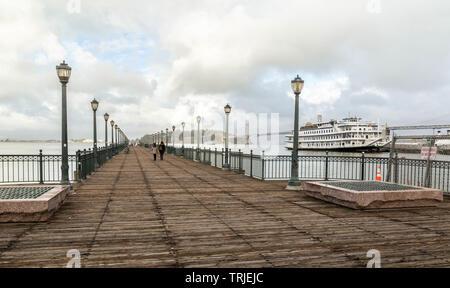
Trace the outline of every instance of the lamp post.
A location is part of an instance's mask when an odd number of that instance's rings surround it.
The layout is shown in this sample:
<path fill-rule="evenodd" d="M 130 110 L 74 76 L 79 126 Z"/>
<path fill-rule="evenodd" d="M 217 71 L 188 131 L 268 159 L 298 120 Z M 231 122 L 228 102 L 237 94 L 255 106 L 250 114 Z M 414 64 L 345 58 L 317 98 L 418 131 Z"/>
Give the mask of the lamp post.
<path fill-rule="evenodd" d="M 172 142 L 174 148 L 175 148 L 174 143 L 175 145 L 175 133 L 174 132 L 176 128 L 174 124 L 172 127 L 172 140 L 173 144 Z"/>
<path fill-rule="evenodd" d="M 109 114 L 107 113 L 104 114 L 105 126 L 105 148 L 107 148 L 108 144 L 107 128 L 108 118 L 109 120 Z"/>
<path fill-rule="evenodd" d="M 62 135 L 61 139 L 62 151 L 61 180 L 61 184 L 66 185 L 70 185 L 69 177 L 68 172 L 69 168 L 68 161 L 68 147 L 67 124 L 67 91 L 66 86 L 69 80 L 71 73 L 71 67 L 63 61 L 60 65 L 56 66 L 57 74 L 62 85 Z"/>
<path fill-rule="evenodd" d="M 294 130 L 294 134 L 291 167 L 291 177 L 286 188 L 290 190 L 299 190 L 301 183 L 298 177 L 298 133 L 299 111 L 299 96 L 302 90 L 304 82 L 298 75 L 295 79 L 291 81 L 292 88 L 295 95 L 295 115 Z"/>
<path fill-rule="evenodd" d="M 115 147 L 114 132 L 114 123 L 116 123 L 112 120 L 110 121 L 111 129 L 111 148 L 114 148 Z"/>
<path fill-rule="evenodd" d="M 93 148 L 94 158 L 95 168 L 97 168 L 99 167 L 97 159 L 97 139 L 96 120 L 96 112 L 98 108 L 99 102 L 94 98 L 91 102 L 91 107 L 93 111 L 93 138 L 94 136 L 93 143 Z"/>
<path fill-rule="evenodd" d="M 182 127 L 182 153 L 184 157 L 184 134 L 185 122 L 183 122 L 181 123 Z"/>
<path fill-rule="evenodd" d="M 201 118 L 202 117 L 198 116 L 196 118 L 198 126 L 197 139 L 197 151 L 196 156 L 198 157 L 196 157 L 199 162 L 200 160 L 200 124 Z"/>
<path fill-rule="evenodd" d="M 116 123 L 114 126 L 115 127 L 116 145 L 117 147 L 119 145 L 118 138 L 118 126 Z"/>
<path fill-rule="evenodd" d="M 229 128 L 229 114 L 231 113 L 231 109 L 232 107 L 228 104 L 224 107 L 224 111 L 226 115 L 226 122 L 225 141 L 225 159 L 224 168 L 229 168 L 228 154 L 229 136 L 229 132 L 228 134 Z"/>

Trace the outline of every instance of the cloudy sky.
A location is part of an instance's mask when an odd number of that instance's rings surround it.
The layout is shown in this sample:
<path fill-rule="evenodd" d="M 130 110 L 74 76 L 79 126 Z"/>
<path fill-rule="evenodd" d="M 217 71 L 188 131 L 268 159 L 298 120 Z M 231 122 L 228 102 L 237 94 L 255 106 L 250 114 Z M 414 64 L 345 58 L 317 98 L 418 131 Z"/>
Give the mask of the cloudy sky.
<path fill-rule="evenodd" d="M 69 138 L 90 138 L 92 121 L 90 102 L 94 97 L 100 102 L 99 115 L 108 112 L 131 139 L 185 121 L 190 124 L 198 114 L 205 118 L 205 127 L 218 129 L 222 126 L 223 106 L 230 102 L 234 119 L 243 119 L 257 113 L 279 113 L 280 131 L 289 130 L 293 125 L 293 99 L 289 81 L 298 74 L 305 80 L 300 106 L 301 122 L 314 120 L 319 113 L 326 119 L 356 115 L 370 120 L 386 122 L 392 125 L 450 123 L 450 1 L 441 0 L 422 1 L 412 0 L 348 0 L 344 1 L 326 0 L 270 0 L 189 0 L 131 0 L 127 1 L 113 0 L 28 0 L 1 1 L 0 6 L 0 139 L 60 139 L 60 87 L 54 67 L 64 59 L 72 66 L 72 76 L 68 85 L 69 125 Z"/>

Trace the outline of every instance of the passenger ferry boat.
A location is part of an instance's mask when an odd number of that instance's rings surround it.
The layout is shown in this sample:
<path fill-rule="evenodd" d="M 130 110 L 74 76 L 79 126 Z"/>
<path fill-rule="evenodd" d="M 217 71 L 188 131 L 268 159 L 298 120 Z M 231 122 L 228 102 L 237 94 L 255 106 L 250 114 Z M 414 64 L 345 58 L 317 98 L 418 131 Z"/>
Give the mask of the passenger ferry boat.
<path fill-rule="evenodd" d="M 317 123 L 313 123 L 309 122 L 304 126 L 299 129 L 299 150 L 338 150 L 353 151 L 380 150 L 387 147 L 390 142 L 389 131 L 386 125 L 382 125 L 372 122 L 366 122 L 357 117 L 344 118 L 342 121 L 333 120 L 326 122 L 322 121 L 322 117 L 319 115 Z M 293 133 L 286 136 L 285 147 L 291 150 L 293 149 Z"/>

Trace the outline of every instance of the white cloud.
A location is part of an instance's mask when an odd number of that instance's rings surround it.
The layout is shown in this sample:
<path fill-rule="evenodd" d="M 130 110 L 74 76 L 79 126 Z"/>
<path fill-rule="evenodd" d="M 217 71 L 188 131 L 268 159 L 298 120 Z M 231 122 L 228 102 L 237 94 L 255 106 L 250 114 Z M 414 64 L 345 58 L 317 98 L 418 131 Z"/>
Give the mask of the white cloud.
<path fill-rule="evenodd" d="M 450 105 L 448 94 L 450 31 L 449 2 L 441 0 L 427 2 L 415 0 L 383 1 L 381 13 L 368 13 L 365 1 L 349 0 L 344 4 L 331 0 L 306 1 L 286 0 L 281 3 L 272 0 L 226 1 L 197 0 L 149 1 L 115 1 L 109 0 L 83 1 L 80 13 L 67 13 L 67 2 L 54 0 L 45 1 L 23 0 L 18 2 L 4 1 L 0 4 L 0 107 L 7 116 L 14 111 L 45 123 L 58 122 L 60 91 L 54 68 L 63 58 L 74 68 L 69 86 L 70 111 L 74 121 L 71 138 L 88 137 L 91 120 L 88 112 L 90 98 L 95 97 L 101 101 L 101 109 L 128 128 L 129 135 L 135 137 L 202 114 L 206 120 L 221 114 L 226 101 L 233 105 L 233 113 L 280 111 L 280 123 L 287 125 L 292 122 L 292 107 L 290 81 L 298 72 L 306 81 L 302 96 L 302 108 L 306 117 L 319 113 L 328 113 L 330 117 L 341 118 L 350 110 L 377 118 L 380 114 L 394 121 L 420 121 L 420 116 Z M 59 138 L 56 128 L 47 132 L 46 138 Z M 11 130 L 0 127 L 0 138 L 11 135 Z M 29 133 L 13 132 L 26 138 Z M 424 112 L 411 115 L 410 110 Z M 8 121 L 18 121 L 16 115 Z"/>
<path fill-rule="evenodd" d="M 381 98 L 385 100 L 389 100 L 389 96 L 387 92 L 383 90 L 376 87 L 365 87 L 360 90 L 352 93 L 354 95 L 359 96 L 363 96 L 367 95 Z"/>
<path fill-rule="evenodd" d="M 349 81 L 348 77 L 340 77 L 330 80 L 321 81 L 312 83 L 308 83 L 304 86 L 303 91 L 300 98 L 308 103 L 317 105 L 322 104 L 331 105 L 341 98 L 343 92 L 349 88 Z M 288 96 L 293 97 L 291 91 L 290 91 Z"/>

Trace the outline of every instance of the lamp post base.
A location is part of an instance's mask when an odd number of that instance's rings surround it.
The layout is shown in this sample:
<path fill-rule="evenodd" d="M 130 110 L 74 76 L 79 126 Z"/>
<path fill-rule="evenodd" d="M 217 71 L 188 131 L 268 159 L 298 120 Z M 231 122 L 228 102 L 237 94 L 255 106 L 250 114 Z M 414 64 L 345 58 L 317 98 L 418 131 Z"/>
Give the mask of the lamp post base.
<path fill-rule="evenodd" d="M 73 190 L 73 188 L 72 183 L 68 180 L 61 180 L 60 183 L 60 185 L 67 186 L 69 186 L 69 190 Z"/>
<path fill-rule="evenodd" d="M 290 179 L 288 183 L 288 184 L 285 189 L 288 190 L 296 190 L 294 191 L 302 190 L 301 181 L 297 179 Z"/>

